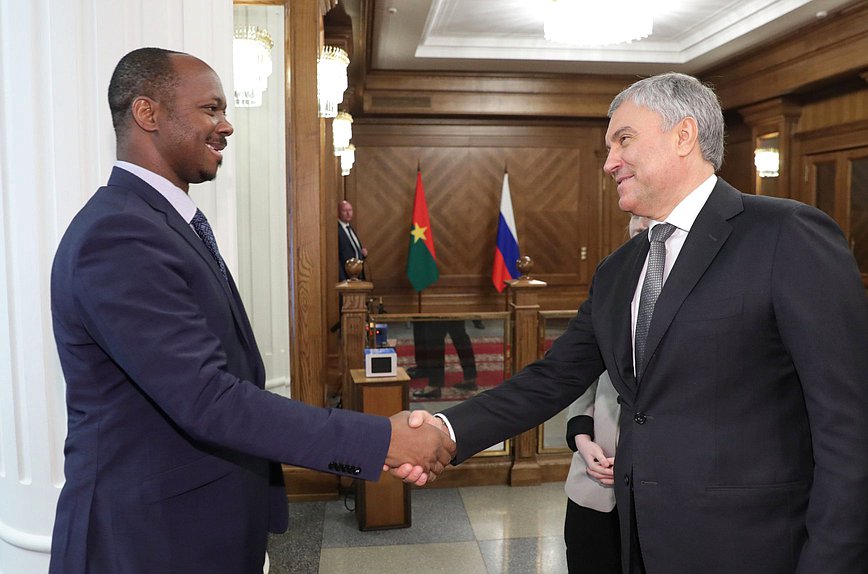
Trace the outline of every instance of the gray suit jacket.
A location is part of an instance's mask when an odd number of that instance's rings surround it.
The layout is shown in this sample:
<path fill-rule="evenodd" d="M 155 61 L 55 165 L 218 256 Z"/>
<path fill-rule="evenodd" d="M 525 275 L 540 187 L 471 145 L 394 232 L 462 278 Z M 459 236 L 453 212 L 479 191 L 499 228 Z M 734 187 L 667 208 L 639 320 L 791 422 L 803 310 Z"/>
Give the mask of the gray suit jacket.
<path fill-rule="evenodd" d="M 614 473 L 626 566 L 630 531 L 636 528 L 648 574 L 692 573 L 845 574 L 868 571 L 868 351 L 868 302 L 856 264 L 839 227 L 821 211 L 794 201 L 743 195 L 720 179 L 695 221 L 657 302 L 648 337 L 646 370 L 639 381 L 633 375 L 630 305 L 649 246 L 644 232 L 632 239 L 598 265 L 588 299 L 546 356 L 498 387 L 445 411 L 457 436 L 458 460 L 543 422 L 570 404 L 606 369 L 621 399 L 621 426 Z M 631 497 L 635 504 L 636 521 L 630 516 Z"/>

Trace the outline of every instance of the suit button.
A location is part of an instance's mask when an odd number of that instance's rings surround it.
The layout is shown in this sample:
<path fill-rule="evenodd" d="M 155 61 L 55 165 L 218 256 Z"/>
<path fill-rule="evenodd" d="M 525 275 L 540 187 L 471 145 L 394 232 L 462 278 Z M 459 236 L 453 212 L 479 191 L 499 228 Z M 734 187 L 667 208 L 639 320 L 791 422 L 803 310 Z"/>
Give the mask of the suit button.
<path fill-rule="evenodd" d="M 630 478 L 628 474 L 625 474 L 624 477 L 624 484 L 627 486 L 631 485 L 630 484 Z"/>
<path fill-rule="evenodd" d="M 635 414 L 634 419 L 634 420 L 637 424 L 642 425 L 646 422 L 647 419 L 645 414 L 640 412 Z"/>

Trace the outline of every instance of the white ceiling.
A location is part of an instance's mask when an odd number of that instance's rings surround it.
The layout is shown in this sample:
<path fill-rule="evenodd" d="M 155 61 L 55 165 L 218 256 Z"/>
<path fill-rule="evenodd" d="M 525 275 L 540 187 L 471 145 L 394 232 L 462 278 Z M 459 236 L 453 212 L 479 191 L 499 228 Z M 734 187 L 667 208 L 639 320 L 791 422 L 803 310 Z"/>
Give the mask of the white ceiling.
<path fill-rule="evenodd" d="M 548 0 L 375 0 L 371 68 L 385 70 L 418 70 L 582 73 L 624 73 L 651 74 L 670 70 L 694 73 L 715 63 L 805 25 L 852 2 L 848 0 L 645 0 L 655 5 L 654 31 L 649 37 L 631 43 L 590 49 L 553 44 L 544 39 L 540 4 Z M 613 8 L 612 20 L 617 22 L 618 0 L 608 0 Z"/>

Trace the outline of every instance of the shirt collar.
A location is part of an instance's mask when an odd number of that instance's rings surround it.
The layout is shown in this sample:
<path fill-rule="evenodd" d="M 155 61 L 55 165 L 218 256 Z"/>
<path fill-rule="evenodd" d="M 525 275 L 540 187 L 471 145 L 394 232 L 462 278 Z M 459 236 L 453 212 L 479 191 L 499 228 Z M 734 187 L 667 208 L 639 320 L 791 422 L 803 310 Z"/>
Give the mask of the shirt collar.
<path fill-rule="evenodd" d="M 717 180 L 717 176 L 713 174 L 693 191 L 678 203 L 666 219 L 665 221 L 686 232 L 689 232 L 699 213 L 704 206 L 716 184 Z M 649 231 L 654 226 L 663 222 L 652 220 L 649 225 Z M 650 242 L 650 232 L 648 236 Z"/>
<path fill-rule="evenodd" d="M 135 164 L 124 161 L 118 160 L 114 165 L 135 175 L 147 183 L 165 198 L 187 223 L 190 223 L 197 210 L 197 207 L 189 195 L 162 176 Z"/>

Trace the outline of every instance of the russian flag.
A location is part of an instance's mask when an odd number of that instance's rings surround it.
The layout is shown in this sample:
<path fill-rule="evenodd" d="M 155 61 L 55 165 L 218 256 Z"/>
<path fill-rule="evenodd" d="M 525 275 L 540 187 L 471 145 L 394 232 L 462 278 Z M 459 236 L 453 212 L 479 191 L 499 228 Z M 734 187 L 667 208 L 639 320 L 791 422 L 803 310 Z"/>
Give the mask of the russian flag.
<path fill-rule="evenodd" d="M 504 173 L 499 218 L 492 276 L 493 283 L 498 292 L 502 292 L 506 285 L 504 281 L 518 278 L 519 274 L 516 263 L 519 258 L 519 246 L 508 181 L 508 173 Z"/>

